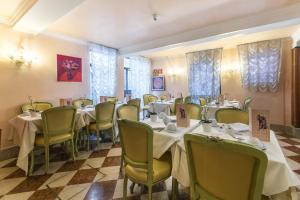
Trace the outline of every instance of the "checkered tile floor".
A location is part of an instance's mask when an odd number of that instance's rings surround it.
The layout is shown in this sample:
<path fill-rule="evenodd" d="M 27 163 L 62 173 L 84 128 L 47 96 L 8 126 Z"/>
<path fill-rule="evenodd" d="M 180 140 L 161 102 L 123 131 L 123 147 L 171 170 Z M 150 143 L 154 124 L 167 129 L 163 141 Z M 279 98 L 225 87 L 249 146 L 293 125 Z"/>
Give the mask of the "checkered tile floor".
<path fill-rule="evenodd" d="M 122 199 L 123 175 L 119 171 L 121 149 L 118 144 L 113 146 L 111 143 L 102 143 L 100 149 L 89 152 L 81 151 L 75 161 L 69 160 L 67 155 L 62 151 L 61 147 L 56 147 L 52 148 L 50 154 L 51 158 L 49 174 L 44 174 L 43 155 L 37 156 L 37 162 L 33 176 L 26 177 L 23 171 L 16 167 L 16 159 L 5 160 L 0 162 L 0 198 L 9 200 L 14 199 L 20 199 L 49 200 L 56 199 L 67 200 L 84 199 L 91 200 Z M 289 164 L 294 171 L 300 176 L 300 139 L 288 137 L 282 134 L 277 134 L 281 146 Z M 153 188 L 153 199 L 170 199 L 171 195 L 171 179 L 158 185 Z M 147 199 L 147 191 L 139 186 L 135 186 L 133 194 L 130 194 L 129 189 L 130 184 L 128 184 L 128 199 Z M 188 189 L 179 188 L 179 199 L 189 199 Z"/>

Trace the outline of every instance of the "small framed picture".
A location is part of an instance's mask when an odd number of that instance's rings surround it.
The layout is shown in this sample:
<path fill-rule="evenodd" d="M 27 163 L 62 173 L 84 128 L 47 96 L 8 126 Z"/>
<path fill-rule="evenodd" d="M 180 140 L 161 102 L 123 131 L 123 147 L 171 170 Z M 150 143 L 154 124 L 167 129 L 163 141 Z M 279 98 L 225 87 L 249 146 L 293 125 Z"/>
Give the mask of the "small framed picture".
<path fill-rule="evenodd" d="M 165 89 L 165 77 L 163 76 L 153 76 L 152 79 L 152 91 L 164 91 Z"/>
<path fill-rule="evenodd" d="M 252 136 L 257 138 L 263 141 L 270 141 L 270 130 L 269 115 L 270 115 L 268 110 L 255 110 L 251 109 L 250 114 L 251 124 L 251 128 Z"/>

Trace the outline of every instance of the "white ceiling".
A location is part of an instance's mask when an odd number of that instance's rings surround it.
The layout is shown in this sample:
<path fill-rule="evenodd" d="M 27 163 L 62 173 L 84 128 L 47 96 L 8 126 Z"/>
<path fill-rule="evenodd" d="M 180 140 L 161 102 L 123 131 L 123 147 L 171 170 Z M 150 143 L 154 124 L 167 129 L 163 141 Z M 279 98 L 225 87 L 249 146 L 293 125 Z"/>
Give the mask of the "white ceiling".
<path fill-rule="evenodd" d="M 173 48 L 170 48 L 163 50 L 152 51 L 141 53 L 140 54 L 146 57 L 153 58 L 160 58 L 178 56 L 184 55 L 185 53 L 190 52 L 199 51 L 207 49 L 222 48 L 227 49 L 234 48 L 238 45 L 241 44 L 273 39 L 291 37 L 292 34 L 299 30 L 300 26 L 291 26 L 285 28 L 270 30 L 272 31 L 264 31 L 255 33 L 247 34 L 241 34 L 211 41 L 207 42 L 200 43 L 188 45 L 184 45 Z"/>
<path fill-rule="evenodd" d="M 210 0 L 86 0 L 66 15 L 58 20 L 53 24 L 49 26 L 48 31 L 51 32 L 59 33 L 89 41 L 92 41 L 116 48 L 122 48 L 153 40 L 187 31 L 243 16 L 252 15 L 256 13 L 284 6 L 298 1 L 296 0 L 221 0 L 216 1 Z M 158 21 L 153 21 L 152 17 L 152 13 L 158 13 Z"/>
<path fill-rule="evenodd" d="M 8 25 L 17 30 L 37 34 L 45 34 L 65 39 L 70 38 L 72 41 L 93 42 L 120 49 L 121 54 L 127 54 L 139 52 L 150 49 L 155 49 L 161 53 L 171 54 L 177 52 L 183 52 L 189 49 L 198 48 L 203 45 L 203 41 L 207 42 L 206 38 L 210 38 L 218 39 L 231 36 L 242 33 L 249 33 L 248 29 L 257 32 L 263 26 L 270 26 L 266 30 L 300 24 L 300 0 L 0 0 L 0 23 Z M 281 30 L 282 35 L 290 34 L 292 29 Z M 151 16 L 155 13 L 158 15 L 158 20 L 154 21 Z M 158 56 L 152 52 L 149 54 L 151 56 Z"/>

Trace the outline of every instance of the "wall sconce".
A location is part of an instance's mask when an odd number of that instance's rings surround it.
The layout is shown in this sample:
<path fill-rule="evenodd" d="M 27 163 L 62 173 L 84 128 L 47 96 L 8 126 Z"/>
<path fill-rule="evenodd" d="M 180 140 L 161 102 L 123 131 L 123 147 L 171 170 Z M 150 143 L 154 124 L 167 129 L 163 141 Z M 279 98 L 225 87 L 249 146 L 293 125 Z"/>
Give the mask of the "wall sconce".
<path fill-rule="evenodd" d="M 36 61 L 37 58 L 30 52 L 25 50 L 24 47 L 22 47 L 18 49 L 11 55 L 9 55 L 10 60 L 17 66 L 20 67 L 24 65 L 27 66 L 31 66 L 34 61 Z"/>
<path fill-rule="evenodd" d="M 169 68 L 167 72 L 168 72 L 168 75 L 174 77 L 174 78 L 184 72 L 183 71 L 181 68 Z"/>

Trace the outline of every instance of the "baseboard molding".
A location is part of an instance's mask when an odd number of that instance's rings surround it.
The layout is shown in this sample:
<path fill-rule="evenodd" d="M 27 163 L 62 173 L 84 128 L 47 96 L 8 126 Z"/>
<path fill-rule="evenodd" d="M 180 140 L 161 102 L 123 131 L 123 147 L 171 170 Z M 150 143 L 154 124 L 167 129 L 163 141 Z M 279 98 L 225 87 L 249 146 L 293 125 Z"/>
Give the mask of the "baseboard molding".
<path fill-rule="evenodd" d="M 17 146 L 13 146 L 5 149 L 1 149 L 0 152 L 0 161 L 6 160 L 8 159 L 17 157 L 17 156 L 19 152 L 19 147 Z"/>
<path fill-rule="evenodd" d="M 291 125 L 285 126 L 286 125 L 272 124 L 271 123 L 270 127 L 273 131 L 282 132 L 288 135 L 298 138 L 300 138 L 300 128 L 297 128 Z"/>

